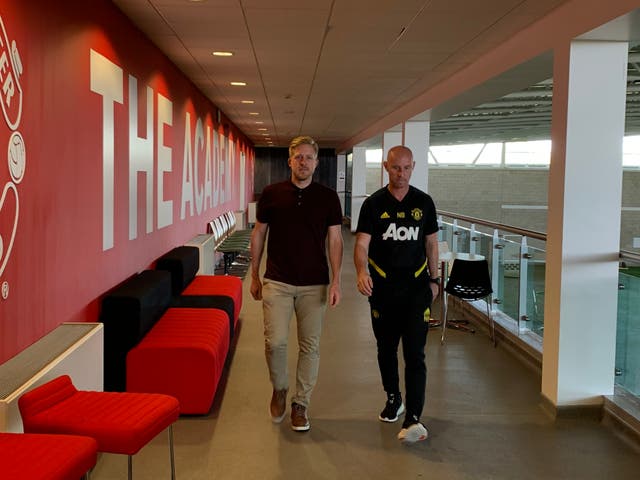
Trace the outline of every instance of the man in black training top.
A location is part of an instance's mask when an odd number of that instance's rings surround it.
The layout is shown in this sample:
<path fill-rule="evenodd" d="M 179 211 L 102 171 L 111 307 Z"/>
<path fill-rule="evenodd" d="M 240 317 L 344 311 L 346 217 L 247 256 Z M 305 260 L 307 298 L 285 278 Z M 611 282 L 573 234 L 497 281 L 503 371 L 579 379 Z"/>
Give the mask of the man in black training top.
<path fill-rule="evenodd" d="M 415 164 L 410 148 L 397 146 L 390 149 L 384 166 L 389 176 L 389 184 L 373 194 L 363 203 L 358 222 L 354 258 L 357 274 L 357 286 L 360 293 L 369 297 L 373 330 L 377 342 L 378 360 L 383 386 L 387 394 L 387 402 L 378 419 L 385 422 L 395 422 L 405 410 L 399 386 L 397 350 L 401 338 L 405 365 L 406 415 L 397 439 L 407 443 L 426 440 L 428 431 L 420 421 L 425 399 L 426 378 L 425 349 L 430 305 L 439 292 L 437 225 L 435 206 L 430 196 L 408 184 Z"/>

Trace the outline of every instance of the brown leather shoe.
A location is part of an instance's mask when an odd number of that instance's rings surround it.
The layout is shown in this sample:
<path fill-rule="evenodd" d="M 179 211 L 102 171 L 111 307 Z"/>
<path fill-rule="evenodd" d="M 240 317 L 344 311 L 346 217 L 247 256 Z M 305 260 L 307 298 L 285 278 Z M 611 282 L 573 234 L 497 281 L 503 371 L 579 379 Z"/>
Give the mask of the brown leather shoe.
<path fill-rule="evenodd" d="M 294 402 L 291 407 L 292 408 L 291 415 L 291 426 L 294 431 L 308 431 L 310 428 L 310 424 L 307 415 L 307 410 L 305 406 L 298 404 Z"/>
<path fill-rule="evenodd" d="M 286 412 L 286 405 L 287 389 L 279 390 L 274 389 L 270 405 L 270 411 L 273 423 L 280 423 L 284 419 Z"/>

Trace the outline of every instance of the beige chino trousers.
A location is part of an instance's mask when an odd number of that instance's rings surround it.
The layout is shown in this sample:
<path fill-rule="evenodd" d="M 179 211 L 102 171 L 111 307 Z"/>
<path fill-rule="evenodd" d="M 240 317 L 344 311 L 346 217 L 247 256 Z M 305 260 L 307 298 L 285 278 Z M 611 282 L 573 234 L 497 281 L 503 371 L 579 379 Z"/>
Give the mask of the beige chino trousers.
<path fill-rule="evenodd" d="M 264 278 L 262 293 L 263 297 L 265 352 L 271 382 L 275 390 L 289 389 L 287 352 L 288 348 L 289 327 L 294 311 L 297 323 L 298 353 L 296 380 L 296 390 L 291 398 L 292 402 L 308 407 L 312 391 L 316 383 L 319 369 L 319 350 L 322 324 L 327 305 L 327 285 L 295 286 Z"/>

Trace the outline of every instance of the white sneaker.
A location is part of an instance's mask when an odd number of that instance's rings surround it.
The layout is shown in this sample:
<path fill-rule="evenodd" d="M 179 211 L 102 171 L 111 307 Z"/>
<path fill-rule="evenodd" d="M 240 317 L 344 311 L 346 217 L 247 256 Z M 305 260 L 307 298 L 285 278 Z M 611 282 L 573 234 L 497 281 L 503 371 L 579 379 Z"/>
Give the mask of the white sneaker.
<path fill-rule="evenodd" d="M 421 423 L 417 423 L 409 426 L 409 427 L 401 429 L 397 436 L 398 439 L 405 443 L 414 443 L 420 441 L 426 440 L 428 436 L 428 432 L 426 428 Z"/>

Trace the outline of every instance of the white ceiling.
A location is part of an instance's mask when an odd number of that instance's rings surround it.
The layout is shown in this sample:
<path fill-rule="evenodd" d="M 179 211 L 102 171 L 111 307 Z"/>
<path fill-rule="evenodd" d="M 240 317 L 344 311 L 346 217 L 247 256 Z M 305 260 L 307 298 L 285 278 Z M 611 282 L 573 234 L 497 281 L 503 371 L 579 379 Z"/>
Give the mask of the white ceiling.
<path fill-rule="evenodd" d="M 213 103 L 258 146 L 268 145 L 267 137 L 277 146 L 286 146 L 291 138 L 300 134 L 311 135 L 324 147 L 339 147 L 373 124 L 470 63 L 568 0 L 155 0 L 113 0 L 118 7 L 176 64 Z M 509 72 L 510 84 L 519 85 L 517 92 L 499 99 L 490 87 L 482 87 L 432 112 L 432 143 L 549 136 L 551 97 L 551 62 L 549 56 L 542 56 Z M 213 57 L 213 50 L 233 51 L 233 57 Z M 231 81 L 246 81 L 246 87 L 230 86 Z M 478 104 L 476 98 L 484 98 L 488 103 L 469 111 Z M 629 63 L 635 78 L 640 78 L 634 63 Z M 253 104 L 242 104 L 241 100 L 254 100 Z"/>

